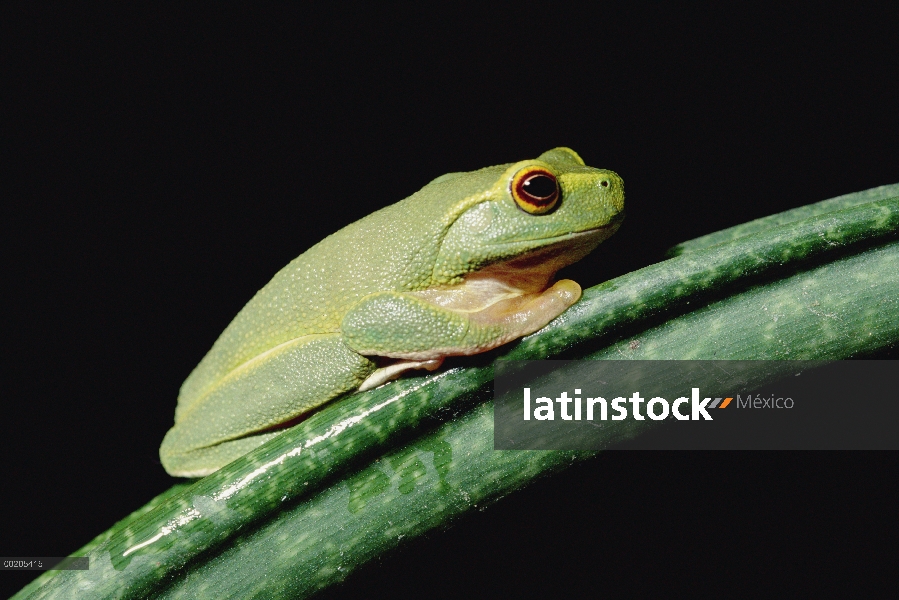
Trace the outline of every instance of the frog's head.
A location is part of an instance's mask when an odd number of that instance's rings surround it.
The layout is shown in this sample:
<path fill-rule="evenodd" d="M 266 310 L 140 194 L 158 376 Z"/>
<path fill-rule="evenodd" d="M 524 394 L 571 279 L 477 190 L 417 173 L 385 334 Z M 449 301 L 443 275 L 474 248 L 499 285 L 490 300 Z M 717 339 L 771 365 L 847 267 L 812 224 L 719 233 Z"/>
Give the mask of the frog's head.
<path fill-rule="evenodd" d="M 623 180 L 612 171 L 588 167 L 575 152 L 567 148 L 555 148 L 535 159 L 469 173 L 445 175 L 432 183 L 460 183 L 453 179 L 477 176 L 481 184 L 480 191 L 458 198 L 446 215 L 446 228 L 434 267 L 432 284 L 453 284 L 482 272 L 501 271 L 515 277 L 516 286 L 531 289 L 545 287 L 557 270 L 582 258 L 617 230 L 624 215 Z"/>

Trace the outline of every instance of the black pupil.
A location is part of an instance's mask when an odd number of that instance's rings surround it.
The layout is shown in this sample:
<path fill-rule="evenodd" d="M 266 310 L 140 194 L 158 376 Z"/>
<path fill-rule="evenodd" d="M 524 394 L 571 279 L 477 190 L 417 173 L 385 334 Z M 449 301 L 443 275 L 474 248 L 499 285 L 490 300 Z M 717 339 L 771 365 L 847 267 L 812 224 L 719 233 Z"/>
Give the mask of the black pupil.
<path fill-rule="evenodd" d="M 537 198 L 547 198 L 556 193 L 556 184 L 553 179 L 544 175 L 535 175 L 524 182 L 523 189 L 527 194 Z"/>

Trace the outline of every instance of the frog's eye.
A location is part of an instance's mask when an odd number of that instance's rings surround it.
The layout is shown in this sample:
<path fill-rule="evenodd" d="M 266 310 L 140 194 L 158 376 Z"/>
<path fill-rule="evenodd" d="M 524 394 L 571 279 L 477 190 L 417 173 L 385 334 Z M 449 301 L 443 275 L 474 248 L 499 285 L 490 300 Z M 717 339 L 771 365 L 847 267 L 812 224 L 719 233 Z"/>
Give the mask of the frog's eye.
<path fill-rule="evenodd" d="M 558 203 L 560 193 L 557 180 L 554 174 L 544 168 L 536 167 L 527 167 L 516 173 L 511 182 L 511 193 L 518 207 L 528 213 L 533 214 L 544 214 L 554 209 Z"/>

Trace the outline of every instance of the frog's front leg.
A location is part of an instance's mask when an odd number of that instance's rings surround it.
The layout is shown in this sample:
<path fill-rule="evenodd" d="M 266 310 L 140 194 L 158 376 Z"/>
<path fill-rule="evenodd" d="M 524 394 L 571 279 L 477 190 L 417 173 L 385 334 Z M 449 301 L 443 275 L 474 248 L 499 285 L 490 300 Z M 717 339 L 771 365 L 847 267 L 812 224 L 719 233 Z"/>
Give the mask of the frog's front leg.
<path fill-rule="evenodd" d="M 440 361 L 447 356 L 471 355 L 484 352 L 540 329 L 579 299 L 581 290 L 574 281 L 562 280 L 544 291 L 528 292 L 505 285 L 481 283 L 440 288 L 418 292 L 382 292 L 368 296 L 355 305 L 344 318 L 341 325 L 341 331 L 347 346 L 365 356 L 377 355 L 410 361 L 406 368 L 437 368 L 431 363 L 414 365 L 415 362 Z"/>

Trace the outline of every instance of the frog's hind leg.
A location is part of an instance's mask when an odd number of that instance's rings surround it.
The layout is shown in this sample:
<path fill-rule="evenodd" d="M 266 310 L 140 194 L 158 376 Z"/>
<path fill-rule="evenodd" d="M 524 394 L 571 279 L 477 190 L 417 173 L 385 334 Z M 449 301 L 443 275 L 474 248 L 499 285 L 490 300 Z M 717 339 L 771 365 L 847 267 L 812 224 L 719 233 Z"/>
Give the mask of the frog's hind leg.
<path fill-rule="evenodd" d="M 351 350 L 337 333 L 304 336 L 278 346 L 236 368 L 177 413 L 174 427 L 166 434 L 160 453 L 166 470 L 174 475 L 195 477 L 210 473 L 268 439 L 279 430 L 326 402 L 353 391 L 378 368 L 375 362 Z"/>

